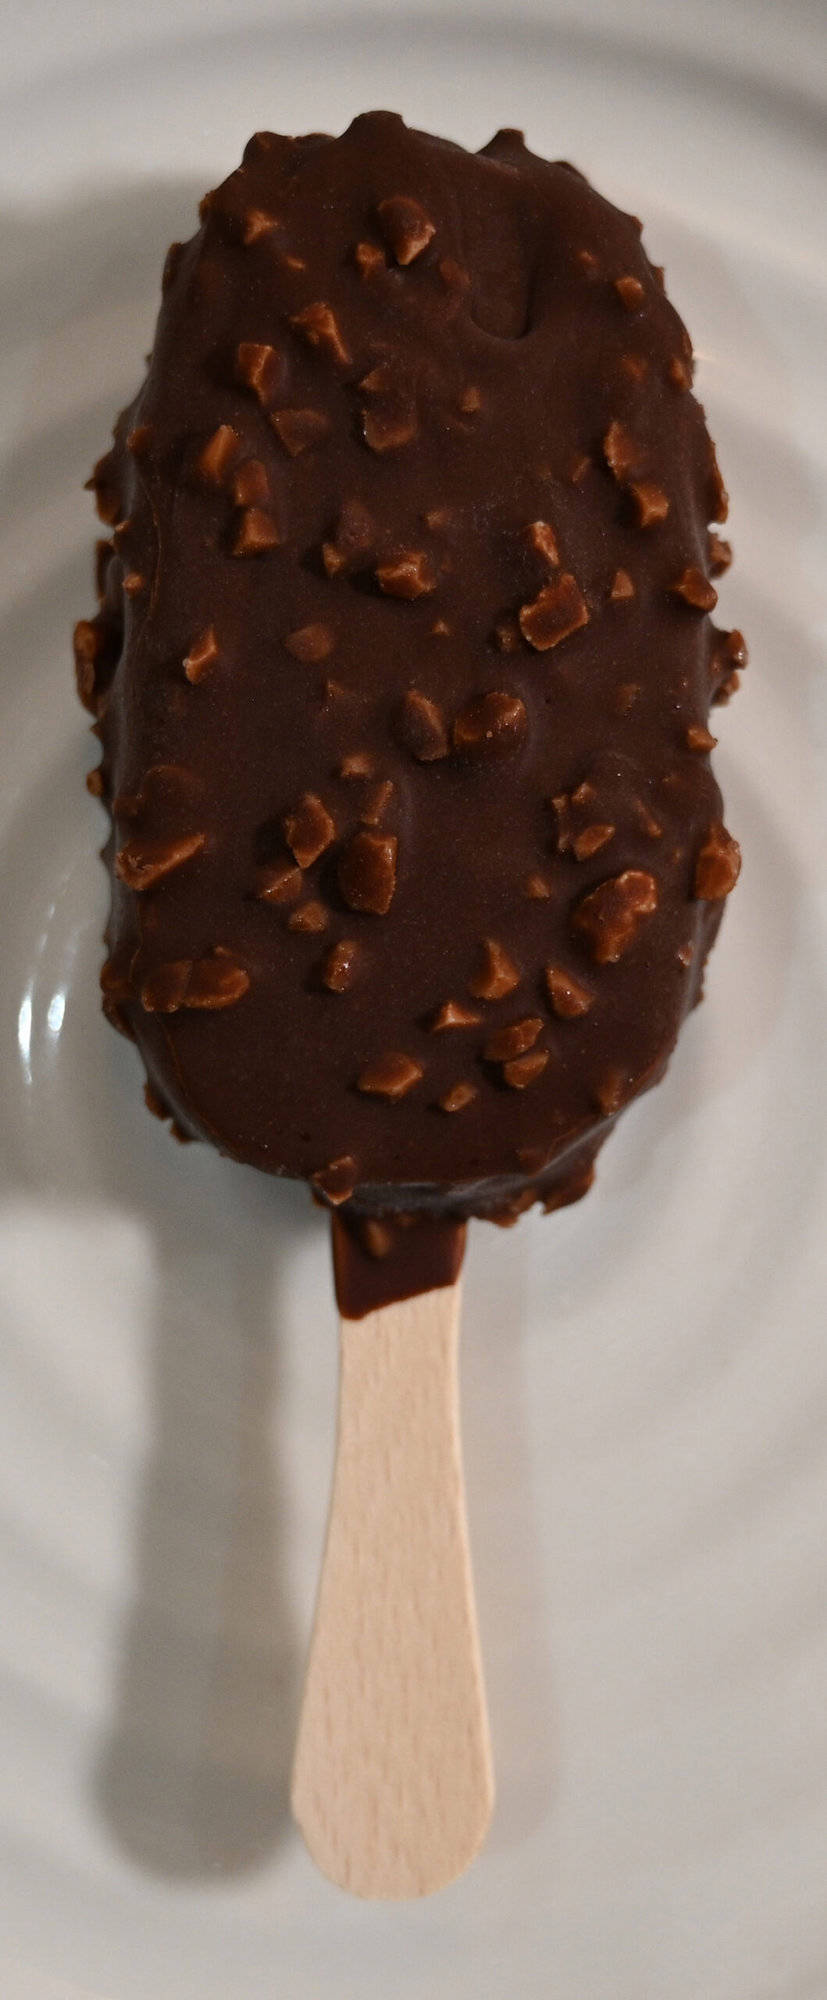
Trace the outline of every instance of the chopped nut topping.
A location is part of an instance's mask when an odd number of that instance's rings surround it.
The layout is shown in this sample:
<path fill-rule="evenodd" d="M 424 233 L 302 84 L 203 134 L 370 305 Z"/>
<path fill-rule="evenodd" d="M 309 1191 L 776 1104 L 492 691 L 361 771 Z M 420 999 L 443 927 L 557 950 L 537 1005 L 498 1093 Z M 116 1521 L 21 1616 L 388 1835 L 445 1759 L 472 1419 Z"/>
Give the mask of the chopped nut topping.
<path fill-rule="evenodd" d="M 364 412 L 362 418 L 362 430 L 365 443 L 378 454 L 401 448 L 417 436 L 418 426 L 416 415 L 412 405 L 398 398 L 390 403 Z"/>
<path fill-rule="evenodd" d="M 300 273 L 307 269 L 306 261 L 294 253 L 279 251 L 278 260 L 282 267 L 293 273 Z"/>
<path fill-rule="evenodd" d="M 134 457 L 139 459 L 146 456 L 150 447 L 153 433 L 151 427 L 147 424 L 142 424 L 130 430 L 126 438 L 126 447 Z"/>
<path fill-rule="evenodd" d="M 270 235 L 281 226 L 279 219 L 264 211 L 254 207 L 249 210 L 241 221 L 241 239 L 245 247 L 250 247 L 266 236 Z"/>
<path fill-rule="evenodd" d="M 631 802 L 637 820 L 642 830 L 648 837 L 657 839 L 662 837 L 663 829 L 661 824 L 652 813 L 643 800 L 637 798 Z"/>
<path fill-rule="evenodd" d="M 718 633 L 716 636 L 720 643 L 716 645 L 711 663 L 716 671 L 734 668 L 744 669 L 748 663 L 748 649 L 742 632 L 734 627 L 729 633 Z"/>
<path fill-rule="evenodd" d="M 294 457 L 324 441 L 330 433 L 330 420 L 324 412 L 310 408 L 285 408 L 270 414 L 270 420 L 281 443 L 290 456 Z"/>
<path fill-rule="evenodd" d="M 614 824 L 596 823 L 585 828 L 571 839 L 571 849 L 578 861 L 588 859 L 598 852 L 614 838 L 616 830 Z"/>
<path fill-rule="evenodd" d="M 593 1004 L 595 995 L 561 967 L 547 966 L 545 970 L 545 980 L 552 1009 L 559 1018 L 568 1019 L 576 1018 L 588 1012 Z"/>
<path fill-rule="evenodd" d="M 635 587 L 632 579 L 627 571 L 621 568 L 615 572 L 609 593 L 609 601 L 614 602 L 621 602 L 633 598 L 635 594 Z"/>
<path fill-rule="evenodd" d="M 100 798 L 104 797 L 104 782 L 101 767 L 95 767 L 86 774 L 85 782 L 87 791 L 94 797 Z"/>
<path fill-rule="evenodd" d="M 311 347 L 324 353 L 336 363 L 345 366 L 350 364 L 351 357 L 342 339 L 335 315 L 331 307 L 323 302 L 314 302 L 290 317 L 290 325 Z"/>
<path fill-rule="evenodd" d="M 564 572 L 557 581 L 544 586 L 535 600 L 519 609 L 519 624 L 524 637 L 535 650 L 544 651 L 555 646 L 589 622 L 589 614 L 582 592 L 571 574 Z"/>
<path fill-rule="evenodd" d="M 386 594 L 410 601 L 435 590 L 437 581 L 429 555 L 420 551 L 410 551 L 403 554 L 393 561 L 377 566 L 376 575 L 381 590 Z"/>
<path fill-rule="evenodd" d="M 232 475 L 230 489 L 234 504 L 241 508 L 250 507 L 267 509 L 272 497 L 269 479 L 265 466 L 260 460 L 252 458 L 243 462 Z"/>
<path fill-rule="evenodd" d="M 583 810 L 592 807 L 597 796 L 593 785 L 584 780 L 571 794 L 558 794 L 550 801 L 557 817 L 557 845 L 559 854 L 572 853 L 578 861 L 587 859 L 608 843 L 615 835 L 615 825 L 592 821 L 578 826 L 576 822 Z"/>
<path fill-rule="evenodd" d="M 527 721 L 525 706 L 518 696 L 499 691 L 493 691 L 480 696 L 457 715 L 453 724 L 452 735 L 454 750 L 464 755 L 502 756 L 513 750 L 525 732 Z"/>
<path fill-rule="evenodd" d="M 365 1252 L 379 1262 L 389 1255 L 394 1245 L 394 1230 L 386 1223 L 370 1217 L 359 1222 L 359 1239 Z"/>
<path fill-rule="evenodd" d="M 321 970 L 321 981 L 331 992 L 338 993 L 345 991 L 352 985 L 355 974 L 358 951 L 356 942 L 349 939 L 341 939 L 331 947 L 323 963 Z"/>
<path fill-rule="evenodd" d="M 732 561 L 732 547 L 728 540 L 722 538 L 710 530 L 708 537 L 708 560 L 710 572 L 713 577 L 721 576 L 730 566 Z"/>
<path fill-rule="evenodd" d="M 368 278 L 379 271 L 387 269 L 387 261 L 384 251 L 376 245 L 365 241 L 356 243 L 353 253 L 354 261 L 363 278 Z"/>
<path fill-rule="evenodd" d="M 492 938 L 482 940 L 479 968 L 469 983 L 469 990 L 473 997 L 493 1002 L 510 994 L 519 985 L 520 973 L 502 945 Z"/>
<path fill-rule="evenodd" d="M 303 876 L 300 868 L 286 862 L 269 866 L 262 866 L 257 870 L 255 892 L 257 899 L 280 904 L 295 901 L 303 888 Z"/>
<path fill-rule="evenodd" d="M 330 656 L 334 645 L 334 636 L 329 626 L 322 623 L 313 623 L 297 629 L 287 635 L 284 641 L 286 649 L 298 660 L 304 663 L 316 664 Z"/>
<path fill-rule="evenodd" d="M 388 363 L 380 363 L 373 367 L 361 380 L 358 386 L 363 392 L 374 395 L 383 395 L 392 392 L 395 386 L 395 379 L 393 371 Z"/>
<path fill-rule="evenodd" d="M 632 275 L 623 275 L 614 280 L 614 288 L 623 306 L 630 312 L 634 312 L 642 306 L 645 296 L 644 287 L 640 280 Z"/>
<path fill-rule="evenodd" d="M 356 1185 L 357 1173 L 356 1160 L 350 1155 L 344 1155 L 318 1170 L 311 1177 L 312 1183 L 332 1206 L 337 1206 L 347 1201 L 351 1196 Z"/>
<path fill-rule="evenodd" d="M 608 1070 L 603 1078 L 593 1087 L 594 1100 L 597 1106 L 607 1117 L 615 1115 L 626 1101 L 629 1094 L 632 1081 L 624 1069 L 617 1067 L 613 1067 Z"/>
<path fill-rule="evenodd" d="M 404 696 L 399 716 L 398 731 L 401 740 L 412 756 L 419 762 L 430 762 L 444 758 L 448 752 L 448 736 L 442 711 L 436 702 L 416 689 L 409 689 Z"/>
<path fill-rule="evenodd" d="M 580 485 L 590 469 L 592 461 L 589 455 L 584 453 L 575 451 L 569 457 L 566 469 L 569 482 L 574 485 Z"/>
<path fill-rule="evenodd" d="M 738 843 L 728 832 L 721 822 L 713 822 L 697 856 L 694 873 L 693 890 L 695 898 L 707 901 L 721 900 L 734 888 L 740 872 L 741 855 Z"/>
<path fill-rule="evenodd" d="M 549 1051 L 534 1049 L 529 1053 L 518 1056 L 504 1063 L 502 1073 L 505 1082 L 510 1088 L 522 1090 L 538 1079 L 546 1069 L 549 1059 Z"/>
<path fill-rule="evenodd" d="M 482 407 L 482 396 L 479 388 L 474 385 L 468 385 L 460 394 L 458 406 L 463 414 L 469 415 L 478 413 Z"/>
<path fill-rule="evenodd" d="M 460 1080 L 450 1087 L 437 1101 L 440 1108 L 447 1113 L 453 1113 L 467 1107 L 476 1097 L 478 1093 L 476 1086 L 464 1080 Z"/>
<path fill-rule="evenodd" d="M 628 379 L 638 383 L 645 379 L 649 369 L 649 361 L 647 355 L 629 352 L 621 356 L 619 366 Z"/>
<path fill-rule="evenodd" d="M 536 554 L 551 568 L 557 567 L 560 559 L 558 546 L 554 530 L 548 522 L 537 519 L 526 527 L 524 534 L 529 547 Z"/>
<path fill-rule="evenodd" d="M 379 824 L 393 794 L 394 789 L 393 782 L 388 778 L 378 780 L 369 789 L 363 801 L 359 817 L 363 824 L 370 826 Z"/>
<path fill-rule="evenodd" d="M 687 605 L 702 612 L 710 612 L 717 603 L 717 593 L 712 585 L 697 566 L 689 565 L 684 570 L 679 578 L 670 586 L 671 594 L 681 597 Z"/>
<path fill-rule="evenodd" d="M 616 480 L 620 483 L 625 482 L 628 478 L 640 465 L 641 455 L 639 448 L 626 427 L 616 419 L 610 424 L 603 441 L 603 452 L 608 466 Z"/>
<path fill-rule="evenodd" d="M 383 1096 L 393 1101 L 405 1096 L 422 1078 L 424 1071 L 418 1062 L 406 1054 L 392 1052 L 364 1067 L 357 1080 L 357 1087 L 363 1094 Z"/>
<path fill-rule="evenodd" d="M 236 557 L 254 557 L 268 552 L 282 543 L 283 537 L 279 524 L 272 512 L 256 506 L 250 506 L 241 511 L 230 553 Z"/>
<path fill-rule="evenodd" d="M 508 1061 L 523 1054 L 534 1046 L 544 1026 L 542 1017 L 528 1017 L 497 1030 L 485 1045 L 484 1052 L 485 1060 L 496 1063 Z"/>
<path fill-rule="evenodd" d="M 360 830 L 351 839 L 340 856 L 338 867 L 339 886 L 345 901 L 351 909 L 381 915 L 387 914 L 396 888 L 397 837 L 390 835 L 382 835 Z"/>
<path fill-rule="evenodd" d="M 728 494 L 721 475 L 714 444 L 710 443 L 710 462 L 708 494 L 709 517 L 715 522 L 724 523 L 728 517 L 729 505 Z"/>
<path fill-rule="evenodd" d="M 300 868 L 310 867 L 330 845 L 336 834 L 335 823 L 318 795 L 308 792 L 303 795 L 295 809 L 284 817 L 285 839 Z"/>
<path fill-rule="evenodd" d="M 653 876 L 645 871 L 627 869 L 618 876 L 605 881 L 583 898 L 573 911 L 571 919 L 572 927 L 588 941 L 596 964 L 616 964 L 634 942 L 643 921 L 656 911 L 658 900 L 657 884 Z"/>
<path fill-rule="evenodd" d="M 471 1027 L 479 1024 L 481 1017 L 478 1012 L 461 1002 L 450 1000 L 441 1005 L 429 1023 L 430 1032 L 442 1032 L 449 1029 Z"/>
<path fill-rule="evenodd" d="M 680 357 L 674 357 L 669 363 L 667 371 L 668 380 L 674 388 L 680 391 L 686 391 L 691 387 L 692 379 L 692 368 L 690 363 Z"/>
<path fill-rule="evenodd" d="M 103 625 L 97 620 L 82 619 L 75 625 L 73 637 L 74 655 L 77 689 L 80 700 L 90 713 L 95 714 L 97 709 L 96 690 L 96 664 L 105 649 L 105 638 Z"/>
<path fill-rule="evenodd" d="M 339 551 L 334 543 L 330 541 L 324 541 L 321 550 L 323 565 L 329 578 L 333 578 L 346 570 L 348 566 L 346 559 Z"/>
<path fill-rule="evenodd" d="M 219 650 L 214 627 L 210 625 L 191 646 L 183 661 L 184 674 L 189 682 L 194 685 L 200 682 L 213 666 L 218 658 Z"/>
<path fill-rule="evenodd" d="M 149 890 L 205 847 L 205 833 L 197 833 L 186 837 L 146 839 L 136 837 L 125 845 L 115 856 L 114 868 L 117 876 L 131 890 L 138 892 Z"/>
<path fill-rule="evenodd" d="M 690 940 L 679 949 L 676 955 L 679 963 L 687 970 L 691 963 L 694 956 L 694 942 Z"/>
<path fill-rule="evenodd" d="M 588 248 L 581 248 L 574 253 L 574 261 L 586 277 L 593 278 L 599 273 L 599 260 Z"/>
<path fill-rule="evenodd" d="M 410 197 L 396 196 L 384 200 L 378 204 L 377 212 L 385 239 L 398 264 L 406 267 L 425 250 L 435 234 L 435 226 L 429 219 L 419 202 Z"/>
<path fill-rule="evenodd" d="M 740 684 L 740 672 L 748 663 L 748 653 L 743 634 L 734 628 L 731 632 L 717 635 L 719 642 L 715 647 L 710 659 L 710 675 L 714 685 L 712 700 L 715 705 L 726 703 Z"/>
<path fill-rule="evenodd" d="M 656 483 L 649 481 L 640 481 L 631 483 L 630 489 L 636 508 L 639 527 L 648 528 L 658 524 L 666 518 L 669 512 L 669 499 Z"/>
<path fill-rule="evenodd" d="M 280 385 L 284 375 L 284 358 L 280 351 L 268 343 L 243 342 L 237 347 L 235 369 L 237 380 L 251 391 L 263 407 L 267 408 Z"/>
<path fill-rule="evenodd" d="M 698 752 L 709 752 L 716 746 L 718 740 L 705 726 L 697 724 L 687 726 L 685 739 L 688 750 Z"/>
<path fill-rule="evenodd" d="M 134 597 L 140 594 L 146 587 L 146 580 L 142 573 L 135 571 L 130 571 L 123 579 L 122 587 L 125 594 L 130 597 Z"/>
<path fill-rule="evenodd" d="M 339 765 L 338 774 L 340 778 L 349 780 L 370 778 L 373 774 L 374 768 L 373 758 L 366 752 L 355 752 L 345 756 Z"/>
<path fill-rule="evenodd" d="M 229 424 L 221 424 L 202 447 L 195 464 L 196 474 L 205 484 L 218 487 L 223 484 L 241 448 L 241 439 L 238 432 Z"/>
<path fill-rule="evenodd" d="M 551 888 L 546 878 L 538 872 L 532 872 L 526 879 L 524 886 L 524 893 L 530 900 L 548 900 L 551 895 Z"/>
<path fill-rule="evenodd" d="M 146 1012 L 174 1013 L 182 1009 L 218 1010 L 236 1004 L 250 988 L 249 974 L 229 953 L 219 952 L 217 947 L 213 956 L 194 961 L 186 959 L 167 963 L 159 967 L 145 979 L 141 991 L 141 1002 Z"/>
<path fill-rule="evenodd" d="M 310 899 L 293 910 L 287 920 L 287 928 L 293 933 L 318 933 L 326 928 L 328 920 L 328 911 L 322 903 L 315 899 Z"/>
<path fill-rule="evenodd" d="M 111 526 L 118 522 L 122 511 L 120 494 L 115 475 L 114 451 L 110 450 L 96 462 L 90 480 L 85 482 L 85 490 L 90 490 L 94 493 L 96 510 L 101 521 Z"/>

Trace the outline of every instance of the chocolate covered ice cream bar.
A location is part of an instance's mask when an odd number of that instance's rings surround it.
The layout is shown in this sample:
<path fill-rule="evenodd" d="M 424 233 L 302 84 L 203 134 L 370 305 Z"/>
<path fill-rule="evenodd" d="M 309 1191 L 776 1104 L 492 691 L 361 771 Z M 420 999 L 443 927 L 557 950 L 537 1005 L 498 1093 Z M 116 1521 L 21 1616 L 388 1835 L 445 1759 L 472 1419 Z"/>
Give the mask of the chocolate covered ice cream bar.
<path fill-rule="evenodd" d="M 101 547 L 102 609 L 77 631 L 80 686 L 104 746 L 97 786 L 112 813 L 112 906 L 103 1006 L 139 1043 L 156 1102 L 185 1130 L 264 1170 L 307 1177 L 323 1199 L 364 1217 L 422 1210 L 509 1220 L 538 1198 L 553 1206 L 587 1187 L 595 1154 L 624 1104 L 663 1073 L 739 865 L 710 766 L 709 708 L 736 684 L 744 640 L 712 624 L 726 496 L 692 384 L 690 341 L 641 245 L 639 222 L 609 205 L 571 166 L 539 160 L 508 130 L 477 155 L 372 113 L 338 139 L 255 136 L 239 169 L 203 203 L 199 234 L 167 255 L 162 309 L 148 374 L 93 481 L 112 539 Z"/>
<path fill-rule="evenodd" d="M 334 1212 L 338 1293 L 346 1321 L 417 1293 L 446 1297 L 458 1275 L 466 1217 L 509 1223 L 538 1200 L 551 1210 L 587 1191 L 597 1151 L 626 1104 L 663 1075 L 740 865 L 711 766 L 710 707 L 729 699 L 746 656 L 742 635 L 713 624 L 728 499 L 692 383 L 691 342 L 642 246 L 640 222 L 609 204 L 570 164 L 540 160 L 508 129 L 476 155 L 376 112 L 356 119 L 341 138 L 255 135 L 236 171 L 202 203 L 199 233 L 168 252 L 158 328 L 147 375 L 91 481 L 111 537 L 99 546 L 100 610 L 76 629 L 78 683 L 104 752 L 90 784 L 110 811 L 111 912 L 102 980 L 105 1013 L 139 1045 L 151 1103 L 176 1129 L 275 1175 L 301 1176 Z"/>

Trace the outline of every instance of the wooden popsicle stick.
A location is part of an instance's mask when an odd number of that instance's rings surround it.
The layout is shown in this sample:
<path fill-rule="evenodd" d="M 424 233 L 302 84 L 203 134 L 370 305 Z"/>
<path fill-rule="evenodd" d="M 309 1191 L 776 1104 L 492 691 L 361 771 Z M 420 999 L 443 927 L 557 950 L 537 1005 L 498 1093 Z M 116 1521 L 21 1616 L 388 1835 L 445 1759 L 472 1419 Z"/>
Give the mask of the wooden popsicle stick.
<path fill-rule="evenodd" d="M 427 1894 L 451 1882 L 473 1859 L 485 1836 L 493 1807 L 493 1773 L 467 1534 L 459 1425 L 457 1364 L 460 1282 L 369 1312 L 362 1320 L 342 1320 L 337 1454 L 325 1553 L 301 1712 L 292 1783 L 292 1810 L 315 1862 L 336 1884 L 366 1898 L 407 1898 Z"/>

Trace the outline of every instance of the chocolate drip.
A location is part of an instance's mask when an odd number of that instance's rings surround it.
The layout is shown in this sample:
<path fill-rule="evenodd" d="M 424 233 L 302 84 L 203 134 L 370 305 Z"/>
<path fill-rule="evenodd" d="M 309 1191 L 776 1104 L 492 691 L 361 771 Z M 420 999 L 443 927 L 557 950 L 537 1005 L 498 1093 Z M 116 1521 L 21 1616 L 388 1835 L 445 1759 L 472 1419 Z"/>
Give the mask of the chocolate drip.
<path fill-rule="evenodd" d="M 332 1217 L 332 1247 L 336 1295 L 340 1313 L 345 1319 L 358 1319 L 375 1310 L 419 1294 L 454 1284 L 461 1270 L 466 1238 L 466 1223 L 411 1216 L 393 1216 L 384 1220 L 366 1220 L 340 1213 Z"/>

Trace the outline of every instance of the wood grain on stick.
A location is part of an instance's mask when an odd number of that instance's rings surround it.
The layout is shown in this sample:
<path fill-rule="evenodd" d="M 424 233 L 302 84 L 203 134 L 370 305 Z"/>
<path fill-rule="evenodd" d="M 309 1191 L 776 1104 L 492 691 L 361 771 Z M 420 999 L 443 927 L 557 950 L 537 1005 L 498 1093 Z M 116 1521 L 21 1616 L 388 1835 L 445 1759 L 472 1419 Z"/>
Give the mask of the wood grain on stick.
<path fill-rule="evenodd" d="M 365 1897 L 410 1898 L 444 1887 L 466 1867 L 481 1846 L 493 1808 L 493 1774 L 467 1536 L 459 1424 L 457 1356 L 460 1283 L 375 1310 L 360 1320 L 342 1320 L 338 1444 L 326 1546 L 299 1728 L 292 1787 L 293 1812 L 316 1864 L 337 1884 Z"/>

